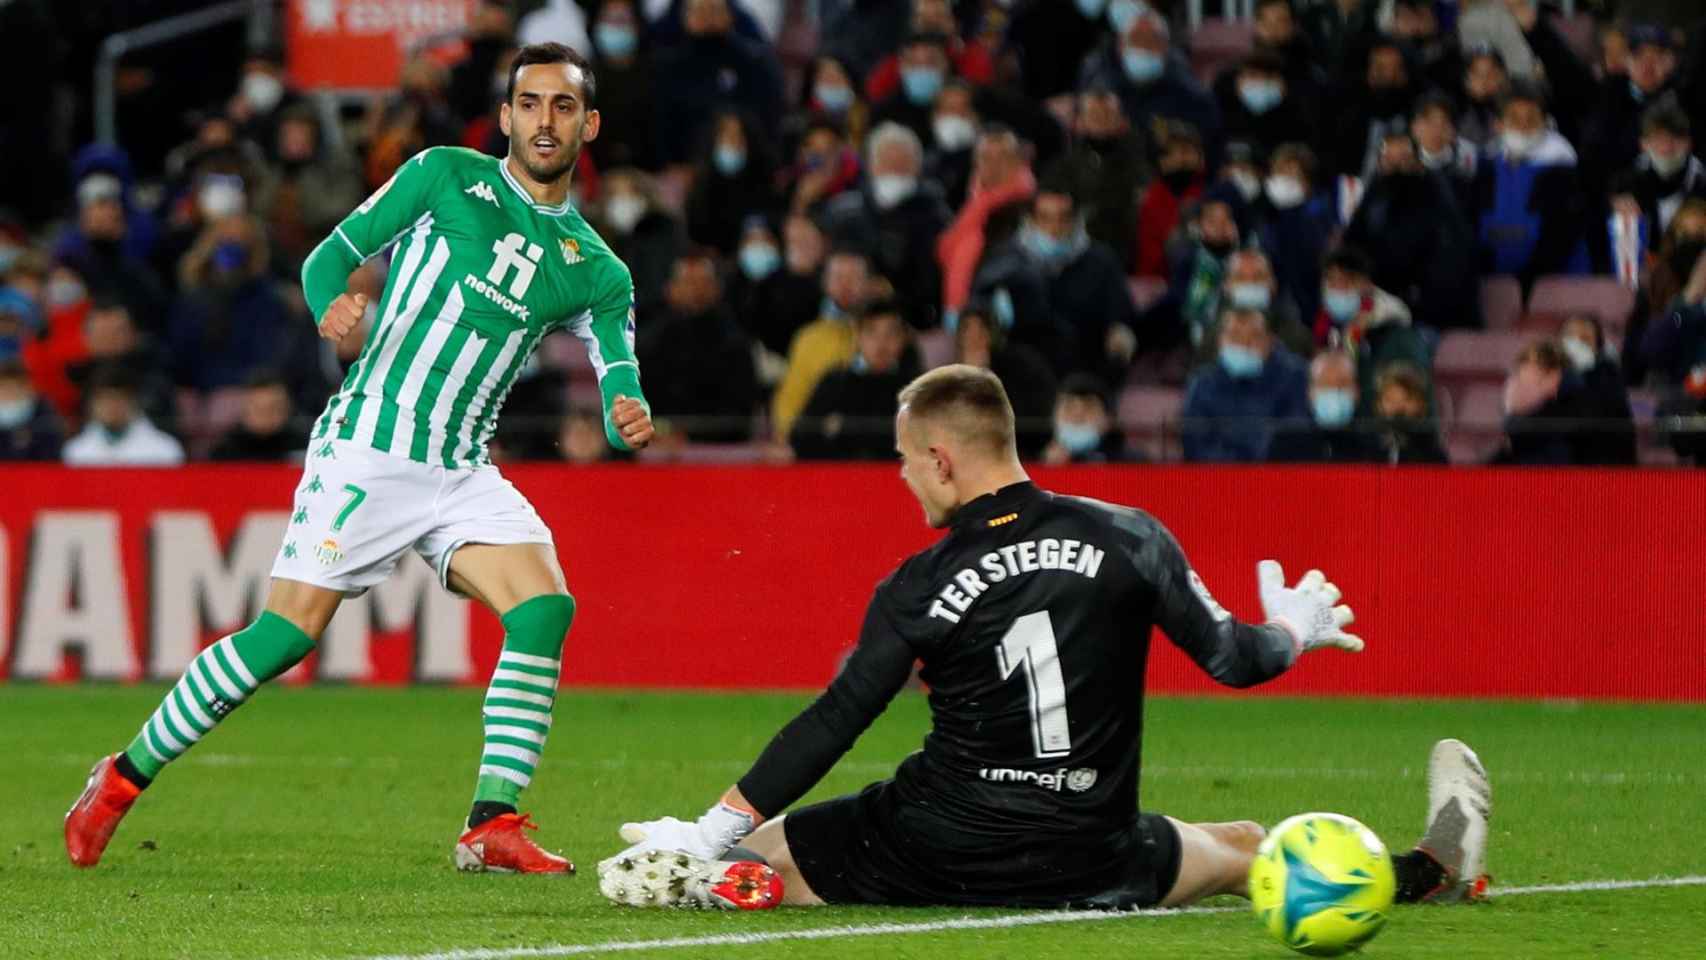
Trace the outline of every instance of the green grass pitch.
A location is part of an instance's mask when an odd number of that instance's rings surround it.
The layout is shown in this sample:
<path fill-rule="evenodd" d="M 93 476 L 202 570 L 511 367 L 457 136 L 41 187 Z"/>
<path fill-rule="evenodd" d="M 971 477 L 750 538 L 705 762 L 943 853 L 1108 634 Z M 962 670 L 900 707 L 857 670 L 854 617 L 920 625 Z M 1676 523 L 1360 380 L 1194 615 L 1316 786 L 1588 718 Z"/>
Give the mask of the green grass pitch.
<path fill-rule="evenodd" d="M 1245 910 L 715 946 L 690 940 L 720 935 L 1010 916 L 1020 912 L 843 908 L 748 915 L 622 910 L 599 897 L 592 866 L 620 846 L 614 831 L 622 820 L 697 813 L 742 772 L 773 731 L 808 700 L 803 695 L 574 692 L 561 697 L 543 768 L 524 801 L 543 827 L 540 839 L 580 863 L 574 878 L 457 875 L 448 856 L 467 803 L 480 742 L 478 690 L 269 689 L 163 775 L 126 821 L 98 869 L 75 872 L 64 859 L 60 821 L 94 758 L 125 743 L 156 703 L 160 687 L 0 687 L 0 958 L 338 958 L 409 955 L 524 956 L 518 948 L 613 944 L 638 957 L 785 957 L 984 958 L 1287 957 Z M 1423 766 L 1433 740 L 1457 735 L 1478 749 L 1495 783 L 1495 816 L 1489 867 L 1497 888 L 1706 875 L 1700 820 L 1706 812 L 1706 708 L 1670 706 L 1229 699 L 1152 699 L 1146 727 L 1144 807 L 1192 819 L 1278 819 L 1316 808 L 1360 817 L 1397 849 L 1409 846 L 1425 813 Z M 1477 907 L 1403 907 L 1363 955 L 1377 958 L 1690 957 L 1706 956 L 1706 886 L 1511 895 Z M 812 796 L 826 797 L 880 778 L 917 745 L 928 721 L 923 697 L 907 692 Z M 634 949 L 632 942 L 687 938 L 687 945 Z"/>

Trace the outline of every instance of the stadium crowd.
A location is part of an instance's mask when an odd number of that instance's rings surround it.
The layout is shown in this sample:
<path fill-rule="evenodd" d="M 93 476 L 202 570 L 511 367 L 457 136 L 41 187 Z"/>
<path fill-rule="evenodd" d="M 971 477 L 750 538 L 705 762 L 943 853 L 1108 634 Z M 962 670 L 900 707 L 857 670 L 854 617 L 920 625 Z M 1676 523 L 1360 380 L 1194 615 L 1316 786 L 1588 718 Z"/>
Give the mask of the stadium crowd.
<path fill-rule="evenodd" d="M 645 388 L 665 433 L 645 459 L 889 458 L 896 391 L 923 367 L 956 360 L 993 369 L 1012 392 L 1025 456 L 1056 463 L 1139 460 L 1607 464 L 1701 460 L 1706 381 L 1706 171 L 1691 135 L 1706 128 L 1706 15 L 1689 4 L 1639 3 L 1569 17 L 1527 0 L 1254 0 L 1254 19 L 1186 26 L 1183 10 L 1129 0 L 484 0 L 464 37 L 415 52 L 392 93 L 338 114 L 292 86 L 278 48 L 153 60 L 120 71 L 121 145 L 91 142 L 85 97 L 46 95 L 42 76 L 76 75 L 89 37 L 121 25 L 41 0 L 0 4 L 0 71 L 35 81 L 7 84 L 0 121 L 0 458 L 89 464 L 288 459 L 361 344 L 318 340 L 297 277 L 307 251 L 414 151 L 448 143 L 503 154 L 496 110 L 517 44 L 562 39 L 592 56 L 604 129 L 576 169 L 576 203 L 633 271 Z M 508 399 L 494 455 L 507 459 L 608 460 L 589 363 L 567 335 L 549 340 Z M 351 282 L 377 302 L 385 267 L 381 256 Z"/>

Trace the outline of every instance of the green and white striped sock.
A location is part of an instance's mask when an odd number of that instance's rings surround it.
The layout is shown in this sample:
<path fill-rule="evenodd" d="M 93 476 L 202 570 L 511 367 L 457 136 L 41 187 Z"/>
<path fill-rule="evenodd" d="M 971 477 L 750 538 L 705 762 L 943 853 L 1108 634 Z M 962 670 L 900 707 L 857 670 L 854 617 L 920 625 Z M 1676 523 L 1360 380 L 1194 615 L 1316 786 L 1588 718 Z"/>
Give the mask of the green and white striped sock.
<path fill-rule="evenodd" d="M 522 789 L 529 785 L 538 765 L 549 728 L 561 667 L 560 653 L 575 611 L 574 599 L 567 595 L 542 595 L 519 604 L 502 617 L 506 632 L 503 649 L 492 677 L 482 711 L 484 741 L 474 802 L 516 805 Z"/>
<path fill-rule="evenodd" d="M 265 683 L 301 661 L 313 647 L 313 641 L 290 621 L 269 611 L 244 630 L 224 638 L 201 652 L 144 725 L 125 752 L 137 770 L 152 780 L 167 764 L 181 756 Z"/>

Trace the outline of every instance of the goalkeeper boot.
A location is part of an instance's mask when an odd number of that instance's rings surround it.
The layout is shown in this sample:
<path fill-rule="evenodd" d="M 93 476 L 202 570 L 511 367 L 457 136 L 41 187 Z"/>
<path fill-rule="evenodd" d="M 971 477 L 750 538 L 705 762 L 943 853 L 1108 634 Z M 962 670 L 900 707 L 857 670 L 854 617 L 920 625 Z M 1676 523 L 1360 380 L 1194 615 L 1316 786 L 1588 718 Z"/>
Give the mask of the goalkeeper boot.
<path fill-rule="evenodd" d="M 780 875 L 766 865 L 755 861 L 728 861 L 706 860 L 683 853 L 660 850 L 651 850 L 610 858 L 599 865 L 600 891 L 611 901 L 623 905 L 741 910 L 771 909 L 782 903 L 783 885 Z"/>
<path fill-rule="evenodd" d="M 140 794 L 141 789 L 119 773 L 115 766 L 117 755 L 102 758 L 92 768 L 84 790 L 65 816 L 64 833 L 67 854 L 72 863 L 79 867 L 90 867 L 97 864 L 117 827 Z"/>
<path fill-rule="evenodd" d="M 453 853 L 453 860 L 461 871 L 548 874 L 573 874 L 575 867 L 569 860 L 539 847 L 525 832 L 538 830 L 529 815 L 507 812 L 466 830 L 459 839 Z"/>
<path fill-rule="evenodd" d="M 1428 826 L 1416 847 L 1443 867 L 1445 877 L 1438 887 L 1423 896 L 1423 900 L 1440 903 L 1484 900 L 1490 879 L 1484 872 L 1492 799 L 1490 781 L 1475 752 L 1459 740 L 1448 739 L 1437 742 L 1431 753 L 1428 770 L 1429 804 Z"/>

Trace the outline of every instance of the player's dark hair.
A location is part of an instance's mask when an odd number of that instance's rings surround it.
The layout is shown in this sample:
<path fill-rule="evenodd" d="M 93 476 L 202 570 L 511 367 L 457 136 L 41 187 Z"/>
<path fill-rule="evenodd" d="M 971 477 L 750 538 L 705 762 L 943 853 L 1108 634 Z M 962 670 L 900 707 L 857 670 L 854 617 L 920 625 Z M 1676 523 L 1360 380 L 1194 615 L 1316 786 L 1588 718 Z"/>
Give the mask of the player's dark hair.
<path fill-rule="evenodd" d="M 988 370 L 964 364 L 952 364 L 932 369 L 915 379 L 899 392 L 898 403 L 906 408 L 914 424 L 928 421 L 942 424 L 963 440 L 983 447 L 996 455 L 1016 458 L 1014 412 L 1000 379 Z"/>
<path fill-rule="evenodd" d="M 517 77 L 523 67 L 532 65 L 565 63 L 577 67 L 582 77 L 582 91 L 583 110 L 593 110 L 596 106 L 596 78 L 590 61 L 575 49 L 559 42 L 545 42 L 521 47 L 510 67 L 505 102 L 513 102 Z"/>

